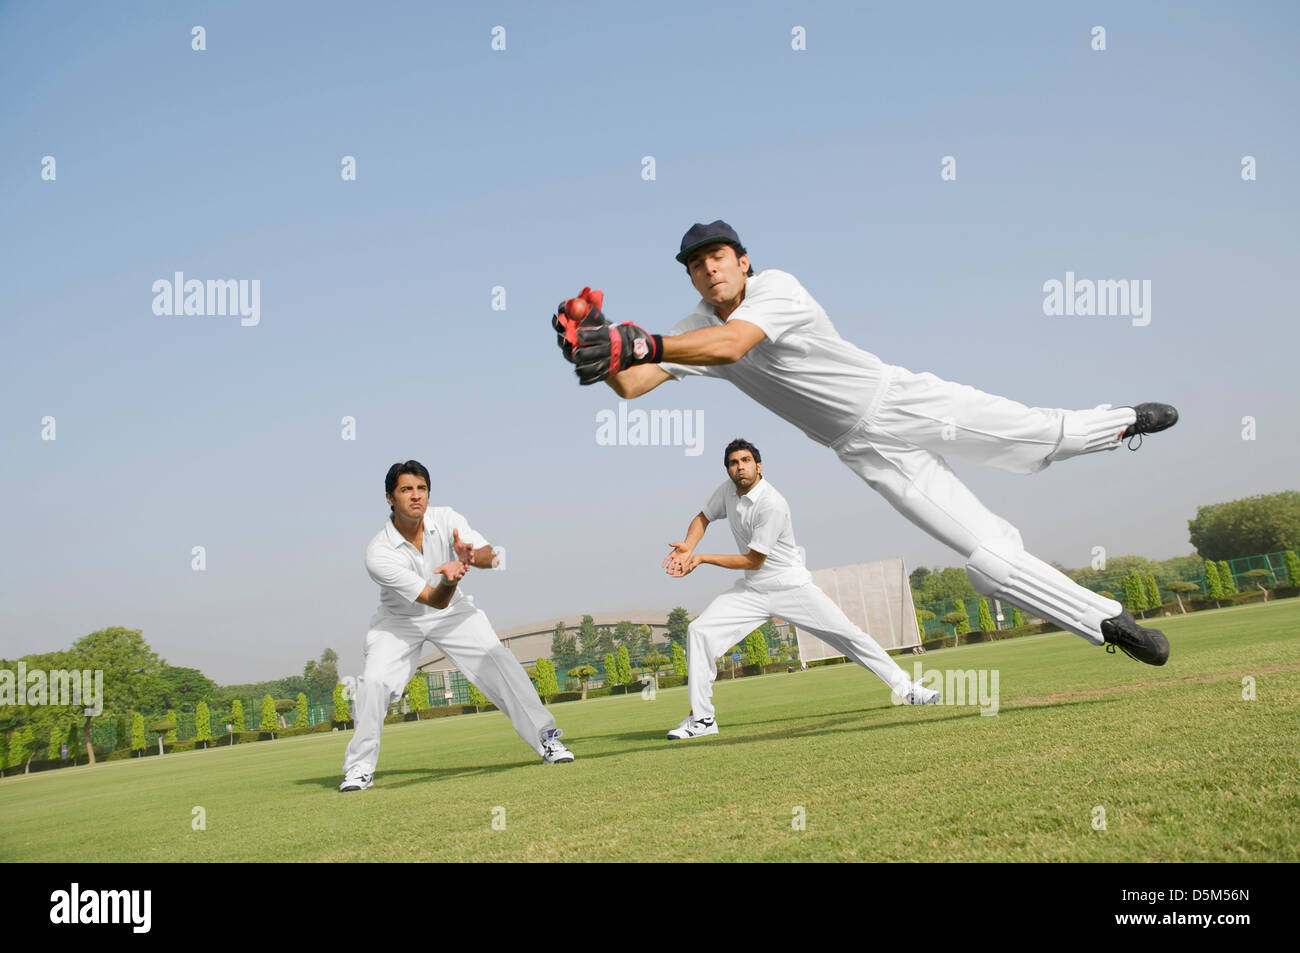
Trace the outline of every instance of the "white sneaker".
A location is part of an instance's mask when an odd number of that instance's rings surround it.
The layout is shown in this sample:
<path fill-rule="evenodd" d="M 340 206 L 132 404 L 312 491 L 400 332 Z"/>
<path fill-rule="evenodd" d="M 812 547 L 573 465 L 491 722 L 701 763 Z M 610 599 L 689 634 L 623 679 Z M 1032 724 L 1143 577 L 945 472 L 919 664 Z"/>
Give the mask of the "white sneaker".
<path fill-rule="evenodd" d="M 907 705 L 928 705 L 937 704 L 940 698 L 940 693 L 936 690 L 927 688 L 915 681 L 903 699 Z"/>
<path fill-rule="evenodd" d="M 575 756 L 559 739 L 562 734 L 562 729 L 551 729 L 544 733 L 541 740 L 543 748 L 542 760 L 547 764 L 567 763 L 575 761 Z"/>
<path fill-rule="evenodd" d="M 348 792 L 365 790 L 373 785 L 373 776 L 370 774 L 363 774 L 350 772 L 345 778 L 339 789 L 342 792 Z"/>
<path fill-rule="evenodd" d="M 680 740 L 709 735 L 715 735 L 719 733 L 715 718 L 697 718 L 690 714 L 676 729 L 669 730 L 666 737 L 671 740 Z"/>

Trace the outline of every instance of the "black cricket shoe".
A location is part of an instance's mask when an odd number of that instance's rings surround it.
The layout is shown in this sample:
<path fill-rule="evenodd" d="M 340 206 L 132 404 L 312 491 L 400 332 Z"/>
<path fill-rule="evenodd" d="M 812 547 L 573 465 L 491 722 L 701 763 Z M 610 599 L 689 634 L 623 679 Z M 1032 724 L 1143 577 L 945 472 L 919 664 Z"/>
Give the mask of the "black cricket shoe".
<path fill-rule="evenodd" d="M 1148 402 L 1135 405 L 1136 421 L 1121 434 L 1121 438 L 1130 437 L 1129 450 L 1137 450 L 1141 445 L 1141 435 L 1159 432 L 1168 429 L 1178 422 L 1179 416 L 1176 408 L 1168 404 Z M 1133 436 L 1138 438 L 1136 447 L 1132 440 Z"/>
<path fill-rule="evenodd" d="M 1156 666 L 1165 664 L 1169 656 L 1169 643 L 1163 633 L 1158 630 L 1141 627 L 1126 609 L 1120 615 L 1102 622 L 1101 629 L 1104 640 L 1107 645 L 1106 651 L 1113 654 L 1117 646 L 1132 658 Z"/>

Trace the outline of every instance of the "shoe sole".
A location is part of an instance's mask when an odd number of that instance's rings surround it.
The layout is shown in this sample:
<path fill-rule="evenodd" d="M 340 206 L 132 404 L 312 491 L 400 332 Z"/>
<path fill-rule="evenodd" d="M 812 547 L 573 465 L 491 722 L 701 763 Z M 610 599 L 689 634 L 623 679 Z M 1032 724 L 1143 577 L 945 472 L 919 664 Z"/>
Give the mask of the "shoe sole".
<path fill-rule="evenodd" d="M 667 736 L 668 740 L 688 740 L 705 737 L 718 735 L 719 731 L 715 730 L 714 731 L 702 732 L 692 734 L 678 735 L 674 736 L 671 732 Z"/>

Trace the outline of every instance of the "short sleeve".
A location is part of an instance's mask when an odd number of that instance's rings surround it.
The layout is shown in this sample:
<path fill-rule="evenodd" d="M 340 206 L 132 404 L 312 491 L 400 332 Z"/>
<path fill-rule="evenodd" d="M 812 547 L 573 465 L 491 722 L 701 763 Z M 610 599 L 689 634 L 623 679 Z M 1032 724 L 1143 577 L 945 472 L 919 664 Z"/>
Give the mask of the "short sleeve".
<path fill-rule="evenodd" d="M 783 506 L 775 505 L 761 508 L 760 512 L 756 514 L 749 543 L 749 549 L 764 555 L 769 555 L 782 532 L 789 517 L 788 510 Z"/>
<path fill-rule="evenodd" d="M 760 328 L 769 340 L 775 342 L 791 331 L 812 322 L 818 315 L 819 307 L 794 276 L 773 269 L 751 279 L 747 285 L 745 299 L 727 320 L 743 320 Z"/>
<path fill-rule="evenodd" d="M 398 593 L 408 604 L 414 604 L 428 583 L 418 574 L 411 570 L 399 554 L 387 549 L 367 549 L 366 558 L 366 569 L 372 580 L 382 587 Z"/>
<path fill-rule="evenodd" d="M 448 544 L 451 545 L 451 530 L 457 530 L 461 542 L 469 542 L 476 549 L 489 546 L 488 541 L 480 534 L 471 528 L 465 517 L 453 510 L 448 510 L 446 522 L 448 537 Z"/>
<path fill-rule="evenodd" d="M 702 509 L 704 515 L 710 522 L 726 518 L 726 494 L 727 484 L 722 484 L 711 496 Z"/>

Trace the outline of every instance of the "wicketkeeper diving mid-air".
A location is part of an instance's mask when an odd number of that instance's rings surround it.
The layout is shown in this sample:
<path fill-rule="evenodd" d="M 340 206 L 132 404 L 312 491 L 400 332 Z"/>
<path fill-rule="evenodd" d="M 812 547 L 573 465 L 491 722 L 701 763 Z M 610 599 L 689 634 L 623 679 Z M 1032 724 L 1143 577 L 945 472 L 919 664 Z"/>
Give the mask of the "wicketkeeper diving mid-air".
<path fill-rule="evenodd" d="M 1142 662 L 1163 666 L 1170 650 L 1162 632 L 1140 626 L 1119 602 L 1086 589 L 1024 549 L 1019 530 L 987 509 L 955 475 L 943 457 L 953 455 L 1015 473 L 1032 474 L 1061 459 L 1118 448 L 1124 438 L 1164 431 L 1179 419 L 1174 407 L 1158 403 L 1076 410 L 1036 408 L 885 362 L 841 338 L 823 309 L 792 275 L 772 268 L 755 275 L 737 233 L 723 221 L 694 225 L 683 237 L 676 260 L 684 264 L 701 301 L 668 335 L 655 335 L 632 323 L 610 324 L 601 312 L 603 293 L 589 290 L 561 305 L 552 321 L 561 348 L 584 385 L 605 380 L 621 398 L 635 399 L 668 380 L 698 375 L 725 379 L 826 447 L 913 522 L 961 554 L 975 589 L 1020 607 L 1113 652 L 1115 646 Z"/>

